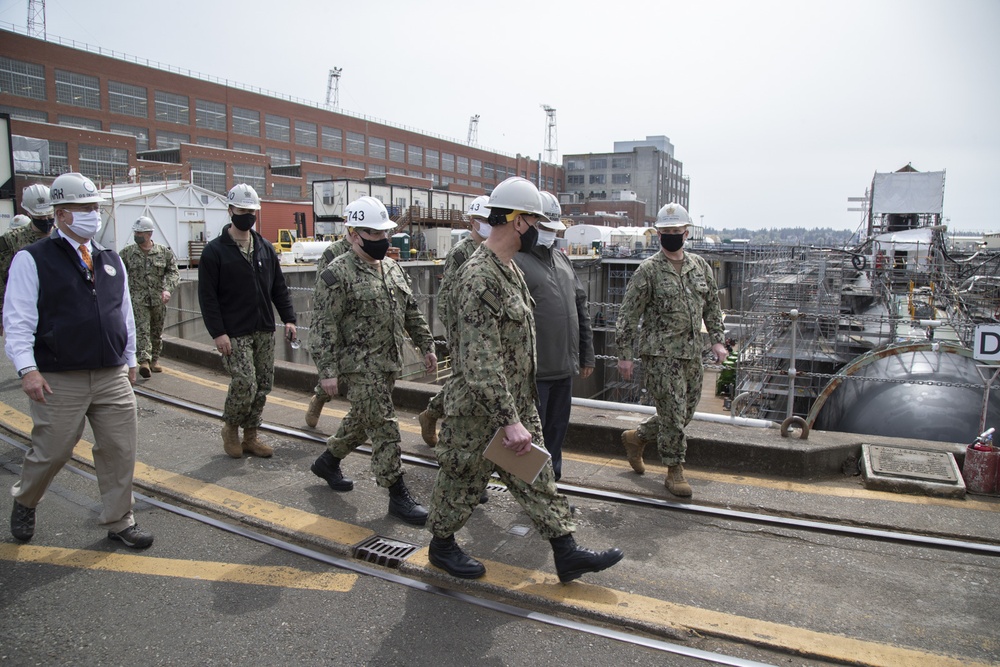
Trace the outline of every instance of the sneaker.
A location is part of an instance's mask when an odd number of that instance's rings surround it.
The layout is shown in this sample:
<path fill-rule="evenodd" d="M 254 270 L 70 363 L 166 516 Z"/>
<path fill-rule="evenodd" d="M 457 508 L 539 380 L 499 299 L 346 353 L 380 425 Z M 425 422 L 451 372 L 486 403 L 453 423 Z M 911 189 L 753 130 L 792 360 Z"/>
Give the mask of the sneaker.
<path fill-rule="evenodd" d="M 10 530 L 13 537 L 20 541 L 27 542 L 33 537 L 35 529 L 35 518 L 36 510 L 22 505 L 15 500 L 13 506 L 11 517 Z"/>
<path fill-rule="evenodd" d="M 134 549 L 145 549 L 152 545 L 154 538 L 152 534 L 139 528 L 137 524 L 134 524 L 117 533 L 109 531 L 108 538 L 113 541 L 119 541 L 123 543 L 127 546 Z"/>

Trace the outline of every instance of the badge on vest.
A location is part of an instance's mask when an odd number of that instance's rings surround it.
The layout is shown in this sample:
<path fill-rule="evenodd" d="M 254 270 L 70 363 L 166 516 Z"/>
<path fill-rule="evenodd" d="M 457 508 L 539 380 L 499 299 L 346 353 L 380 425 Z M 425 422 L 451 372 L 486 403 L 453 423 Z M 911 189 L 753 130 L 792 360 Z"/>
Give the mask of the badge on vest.
<path fill-rule="evenodd" d="M 115 267 L 106 263 L 103 267 L 104 271 L 110 276 L 113 277 L 117 275 L 117 271 Z"/>

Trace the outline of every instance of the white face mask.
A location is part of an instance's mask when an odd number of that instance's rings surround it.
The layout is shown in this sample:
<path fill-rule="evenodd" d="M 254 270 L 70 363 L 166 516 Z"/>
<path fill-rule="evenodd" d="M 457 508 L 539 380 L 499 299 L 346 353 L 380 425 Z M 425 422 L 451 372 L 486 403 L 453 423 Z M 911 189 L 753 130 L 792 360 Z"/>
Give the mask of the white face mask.
<path fill-rule="evenodd" d="M 537 244 L 546 247 L 552 247 L 558 233 L 554 231 L 549 231 L 539 227 L 538 234 Z"/>
<path fill-rule="evenodd" d="M 490 235 L 492 227 L 488 223 L 481 221 L 477 221 L 477 232 L 480 236 L 487 239 Z"/>
<path fill-rule="evenodd" d="M 73 218 L 73 223 L 69 227 L 71 232 L 82 238 L 88 239 L 92 239 L 100 229 L 102 221 L 98 211 L 76 212 L 72 212 Z"/>

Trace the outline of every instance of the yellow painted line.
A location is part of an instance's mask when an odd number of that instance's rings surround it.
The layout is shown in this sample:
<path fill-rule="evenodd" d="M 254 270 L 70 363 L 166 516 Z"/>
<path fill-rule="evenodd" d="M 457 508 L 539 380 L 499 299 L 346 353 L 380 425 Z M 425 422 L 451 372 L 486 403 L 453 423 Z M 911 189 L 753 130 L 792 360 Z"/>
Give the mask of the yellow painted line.
<path fill-rule="evenodd" d="M 211 507 L 238 512 L 255 518 L 271 526 L 291 529 L 298 533 L 309 535 L 344 545 L 353 545 L 375 534 L 372 530 L 271 502 L 214 484 L 150 466 L 136 461 L 134 477 L 137 483 L 145 484 L 155 489 L 160 488 L 181 496 L 185 501 L 206 504 Z M 0 423 L 24 434 L 30 434 L 32 423 L 31 418 L 7 405 L 0 403 Z M 92 444 L 82 439 L 74 448 L 74 457 L 93 467 Z"/>
<path fill-rule="evenodd" d="M 265 566 L 218 562 L 163 558 L 85 550 L 0 543 L 0 560 L 29 564 L 50 565 L 80 569 L 230 583 L 334 592 L 347 592 L 352 589 L 359 575 L 328 572 L 313 572 L 282 566 Z"/>
<path fill-rule="evenodd" d="M 1000 503 L 978 500 L 968 496 L 964 499 L 951 499 L 947 498 L 901 494 L 858 488 L 831 487 L 820 484 L 806 484 L 798 482 L 703 471 L 693 471 L 685 468 L 685 476 L 692 479 L 744 487 L 748 486 L 795 493 L 865 500 L 874 500 L 930 506 L 941 506 L 991 512 L 1000 512 Z M 570 454 L 564 453 L 564 458 L 593 465 L 631 470 L 630 466 L 625 459 L 623 451 L 621 458 L 609 458 L 604 455 Z M 667 471 L 665 466 L 646 462 L 647 476 L 651 473 L 665 475 Z"/>
<path fill-rule="evenodd" d="M 479 581 L 505 589 L 539 597 L 571 608 L 583 609 L 675 630 L 691 630 L 704 634 L 771 646 L 795 653 L 870 667 L 989 667 L 984 663 L 860 640 L 664 601 L 603 587 L 577 582 L 570 586 L 559 585 L 557 577 L 542 571 L 524 569 L 496 562 L 483 561 L 487 566 L 487 575 Z M 272 525 L 352 545 L 372 535 L 373 531 L 283 506 L 204 482 L 137 463 L 136 478 L 212 505 L 246 513 Z M 0 421 L 23 432 L 26 425 L 30 431 L 31 419 L 27 416 L 0 402 Z M 407 562 L 428 569 L 427 548 L 422 548 L 412 555 Z M 88 443 L 81 441 L 73 454 L 92 464 Z M 24 546 L 6 545 L 19 550 Z"/>
<path fill-rule="evenodd" d="M 578 582 L 562 586 L 555 575 L 484 560 L 487 570 L 486 575 L 478 581 L 503 589 L 518 592 L 572 608 L 583 609 L 617 618 L 629 619 L 642 624 L 650 624 L 686 634 L 693 632 L 771 647 L 800 655 L 871 667 L 990 667 L 988 663 L 977 663 L 967 659 L 861 640 L 669 602 L 599 586 Z M 406 562 L 431 569 L 425 548 L 412 555 Z"/>

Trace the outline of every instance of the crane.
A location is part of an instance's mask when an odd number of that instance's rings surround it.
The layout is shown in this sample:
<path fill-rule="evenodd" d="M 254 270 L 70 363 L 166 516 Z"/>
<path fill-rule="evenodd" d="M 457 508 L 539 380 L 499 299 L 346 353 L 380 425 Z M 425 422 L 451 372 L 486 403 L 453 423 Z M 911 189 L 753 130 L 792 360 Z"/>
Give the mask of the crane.
<path fill-rule="evenodd" d="M 328 84 L 326 98 L 326 106 L 331 109 L 331 98 L 332 100 L 332 108 L 339 108 L 339 81 L 343 68 L 335 67 L 329 71 Z"/>
<path fill-rule="evenodd" d="M 478 142 L 478 125 L 480 117 L 479 113 L 470 117 L 467 140 L 468 145 L 476 145 Z"/>

